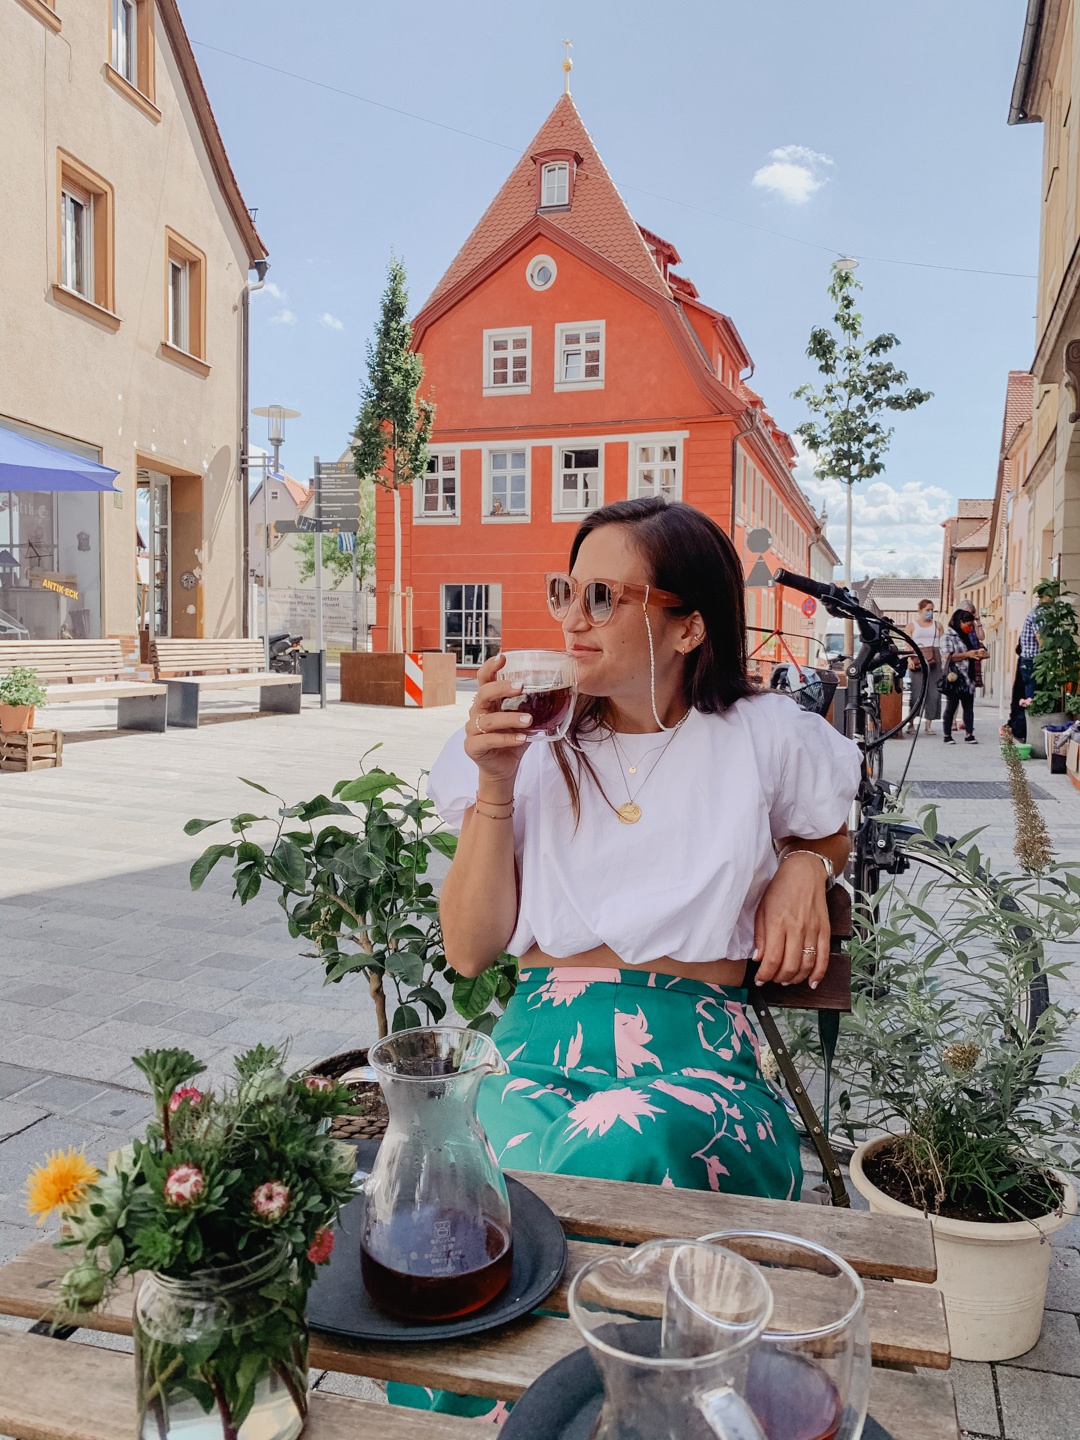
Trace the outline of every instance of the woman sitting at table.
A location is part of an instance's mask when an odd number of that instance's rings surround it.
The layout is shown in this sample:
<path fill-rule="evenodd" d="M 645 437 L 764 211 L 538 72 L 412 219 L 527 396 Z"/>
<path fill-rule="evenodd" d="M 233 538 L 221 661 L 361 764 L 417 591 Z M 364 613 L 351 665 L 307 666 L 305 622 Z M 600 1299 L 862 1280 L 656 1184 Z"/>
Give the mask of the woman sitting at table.
<path fill-rule="evenodd" d="M 525 743 L 526 712 L 500 709 L 502 700 L 521 691 L 500 679 L 501 655 L 484 664 L 466 727 L 447 743 L 428 777 L 428 794 L 461 841 L 441 891 L 440 911 L 448 963 L 462 975 L 477 976 L 505 950 L 519 958 L 520 985 L 493 1034 L 510 1072 L 484 1081 L 479 1114 L 500 1162 L 511 1167 L 797 1200 L 802 1180 L 797 1137 L 782 1104 L 762 1078 L 744 984 L 748 956 L 761 961 L 756 980 L 817 985 L 826 970 L 830 939 L 825 892 L 849 854 L 845 821 L 859 781 L 859 750 L 827 723 L 778 694 L 753 694 L 747 678 L 742 568 L 729 539 L 709 517 L 687 505 L 645 498 L 607 505 L 581 523 L 570 551 L 570 574 L 547 576 L 548 603 L 578 670 L 578 700 L 565 741 Z"/>

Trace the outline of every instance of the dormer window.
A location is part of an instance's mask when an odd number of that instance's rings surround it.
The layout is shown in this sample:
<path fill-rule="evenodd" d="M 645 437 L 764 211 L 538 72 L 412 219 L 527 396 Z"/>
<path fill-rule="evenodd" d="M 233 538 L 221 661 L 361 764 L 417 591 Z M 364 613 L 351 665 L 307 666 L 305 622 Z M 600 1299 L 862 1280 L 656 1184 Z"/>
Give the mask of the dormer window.
<path fill-rule="evenodd" d="M 578 169 L 582 162 L 582 156 L 575 151 L 564 149 L 555 149 L 535 154 L 531 157 L 536 168 L 536 207 L 538 213 L 567 210 L 571 207 Z"/>
<path fill-rule="evenodd" d="M 542 194 L 541 207 L 563 206 L 567 205 L 569 192 L 569 164 L 565 162 L 556 162 L 543 166 L 541 185 Z"/>

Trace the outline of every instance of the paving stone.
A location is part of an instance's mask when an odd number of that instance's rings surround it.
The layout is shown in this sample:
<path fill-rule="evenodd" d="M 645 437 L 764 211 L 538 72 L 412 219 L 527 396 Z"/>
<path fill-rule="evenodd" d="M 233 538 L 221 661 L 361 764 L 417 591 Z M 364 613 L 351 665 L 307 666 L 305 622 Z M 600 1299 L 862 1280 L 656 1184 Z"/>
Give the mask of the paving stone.
<path fill-rule="evenodd" d="M 103 1093 L 102 1085 L 59 1076 L 49 1076 L 20 1094 L 19 1101 L 39 1106 L 48 1111 L 61 1114 L 68 1113 L 94 1100 Z"/>
<path fill-rule="evenodd" d="M 1046 1305 L 1048 1310 L 1068 1311 L 1074 1313 L 1080 1312 L 1080 1250 L 1062 1246 L 1055 1248 L 1052 1255 Z"/>
<path fill-rule="evenodd" d="M 49 1006 L 56 1005 L 74 993 L 74 989 L 65 989 L 45 984 L 37 984 L 16 989 L 6 994 L 5 999 L 12 1003 L 30 1006 Z"/>
<path fill-rule="evenodd" d="M 987 1364 L 953 1360 L 948 1372 L 948 1378 L 953 1387 L 960 1426 L 965 1433 L 998 1438 L 1001 1434 L 991 1365 Z M 921 1369 L 917 1373 L 933 1378 L 942 1376 L 940 1371 Z"/>
<path fill-rule="evenodd" d="M 175 1015 L 169 1023 L 169 1029 L 181 1035 L 198 1036 L 210 1036 L 230 1023 L 228 1016 L 217 1012 L 198 1010 L 187 1010 Z"/>
<path fill-rule="evenodd" d="M 16 1094 L 44 1078 L 42 1073 L 8 1064 L 0 1063 L 0 1099 Z"/>
<path fill-rule="evenodd" d="M 1076 1434 L 1077 1418 L 1080 1414 L 1080 1379 L 1029 1371 L 1009 1366 L 999 1366 L 997 1370 L 998 1393 L 1000 1397 L 1006 1440 L 1069 1440 Z"/>
<path fill-rule="evenodd" d="M 1031 1350 L 1007 1363 L 1012 1366 L 1080 1377 L 1080 1325 L 1075 1314 L 1048 1309 L 1044 1313 L 1042 1329 L 1039 1341 Z"/>
<path fill-rule="evenodd" d="M 237 972 L 248 972 L 256 969 L 265 962 L 265 957 L 227 952 L 216 952 L 199 962 L 199 968 L 214 971 Z M 215 976 L 215 983 L 221 983 Z"/>
<path fill-rule="evenodd" d="M 76 1012 L 57 1009 L 48 1009 L 26 1006 L 0 1007 L 16 1016 L 14 1028 L 29 1035 L 48 1037 L 59 1040 L 73 1040 L 99 1023 L 99 1017 L 81 1015 Z"/>
<path fill-rule="evenodd" d="M 153 1106 L 145 1095 L 132 1095 L 120 1089 L 111 1089 L 101 1093 L 98 1097 L 72 1112 L 72 1118 L 117 1129 L 141 1131 L 153 1112 Z"/>
<path fill-rule="evenodd" d="M 171 1022 L 178 1012 L 178 1006 L 143 1000 L 135 1003 L 115 1013 L 112 1018 L 118 1021 L 162 1026 Z"/>
<path fill-rule="evenodd" d="M 43 1162 L 45 1156 L 55 1150 L 72 1147 L 89 1151 L 100 1143 L 102 1132 L 100 1127 L 77 1122 L 65 1117 L 50 1116 L 0 1144 L 0 1196 L 9 1204 L 15 1200 L 15 1214 L 25 1219 L 26 1214 L 21 1197 L 26 1178 L 31 1169 Z M 10 1212 L 2 1218 L 12 1219 Z"/>
<path fill-rule="evenodd" d="M 87 1017 L 107 1018 L 115 1014 L 118 1009 L 124 1006 L 125 1002 L 121 994 L 95 989 L 79 989 L 67 999 L 59 1003 L 56 1009 L 61 1012 L 68 1011 Z"/>
<path fill-rule="evenodd" d="M 43 1119 L 49 1113 L 45 1110 L 34 1106 L 11 1100 L 0 1100 L 0 1143 Z"/>

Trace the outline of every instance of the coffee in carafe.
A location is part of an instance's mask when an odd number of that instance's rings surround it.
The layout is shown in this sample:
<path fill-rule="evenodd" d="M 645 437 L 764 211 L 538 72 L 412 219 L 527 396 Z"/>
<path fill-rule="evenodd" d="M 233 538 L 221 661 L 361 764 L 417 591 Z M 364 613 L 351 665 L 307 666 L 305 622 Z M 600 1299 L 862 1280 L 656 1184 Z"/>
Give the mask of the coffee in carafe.
<path fill-rule="evenodd" d="M 504 1179 L 475 1112 L 481 1079 L 504 1068 L 495 1044 L 481 1033 L 448 1025 L 402 1031 L 381 1041 L 368 1055 L 379 1077 L 389 1110 L 388 1128 L 364 1188 L 365 1204 L 361 1235 L 362 1279 L 374 1303 L 397 1318 L 434 1322 L 467 1314 L 491 1302 L 508 1285 L 512 1264 L 512 1239 L 509 1206 Z"/>

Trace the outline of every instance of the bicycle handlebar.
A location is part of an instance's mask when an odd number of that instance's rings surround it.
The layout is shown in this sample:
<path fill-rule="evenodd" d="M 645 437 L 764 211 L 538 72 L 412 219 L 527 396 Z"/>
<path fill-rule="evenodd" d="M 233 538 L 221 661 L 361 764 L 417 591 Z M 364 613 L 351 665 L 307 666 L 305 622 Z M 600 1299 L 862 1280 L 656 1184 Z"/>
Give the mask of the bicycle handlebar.
<path fill-rule="evenodd" d="M 774 581 L 776 585 L 794 589 L 822 601 L 831 612 L 832 605 L 846 613 L 860 611 L 868 613 L 858 602 L 853 594 L 842 586 L 832 582 L 823 582 L 780 568 L 774 574 Z"/>

